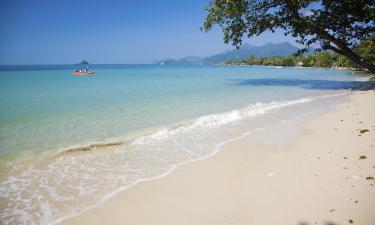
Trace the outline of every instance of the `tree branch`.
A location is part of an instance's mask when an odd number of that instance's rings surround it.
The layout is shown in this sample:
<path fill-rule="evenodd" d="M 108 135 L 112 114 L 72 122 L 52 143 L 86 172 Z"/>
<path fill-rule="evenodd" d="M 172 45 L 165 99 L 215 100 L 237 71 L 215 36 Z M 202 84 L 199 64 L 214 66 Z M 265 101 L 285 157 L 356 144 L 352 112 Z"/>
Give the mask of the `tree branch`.
<path fill-rule="evenodd" d="M 331 45 L 324 46 L 325 49 L 331 50 L 337 53 L 337 54 L 344 55 L 345 55 L 345 53 L 339 49 Z"/>

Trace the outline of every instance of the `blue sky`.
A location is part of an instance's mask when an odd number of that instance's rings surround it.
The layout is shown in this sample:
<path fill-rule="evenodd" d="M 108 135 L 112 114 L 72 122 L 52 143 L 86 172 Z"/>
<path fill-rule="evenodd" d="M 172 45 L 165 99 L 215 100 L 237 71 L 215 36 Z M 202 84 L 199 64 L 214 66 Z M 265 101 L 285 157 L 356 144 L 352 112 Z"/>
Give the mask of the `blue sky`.
<path fill-rule="evenodd" d="M 206 56 L 221 52 L 232 47 L 223 43 L 223 36 L 219 28 L 205 34 L 199 30 L 203 23 L 206 13 L 204 9 L 209 0 L 131 0 L 115 1 L 75 0 L 0 0 L 0 64 L 67 64 L 79 62 L 83 58 L 92 63 L 149 63 L 159 59 L 174 58 L 181 58 L 188 55 L 201 56 Z M 270 33 L 244 41 L 253 45 L 261 45 L 269 42 L 278 43 L 286 40 L 294 45 L 293 38 L 285 37 L 282 32 Z"/>

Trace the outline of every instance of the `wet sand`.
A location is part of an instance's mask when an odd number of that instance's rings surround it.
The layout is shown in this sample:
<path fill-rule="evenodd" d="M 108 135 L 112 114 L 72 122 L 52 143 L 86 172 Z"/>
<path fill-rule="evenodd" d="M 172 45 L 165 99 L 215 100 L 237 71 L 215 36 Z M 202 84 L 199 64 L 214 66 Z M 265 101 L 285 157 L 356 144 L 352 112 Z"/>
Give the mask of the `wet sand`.
<path fill-rule="evenodd" d="M 261 224 L 266 225 L 283 224 L 287 225 L 300 224 L 361 224 L 366 225 L 375 224 L 375 129 L 375 91 L 353 92 L 346 102 L 339 105 L 333 110 L 301 125 L 305 130 L 296 137 L 284 142 L 274 142 L 270 140 L 279 138 L 289 131 L 287 127 L 272 131 L 266 129 L 223 146 L 221 151 L 211 158 L 183 165 L 167 176 L 159 179 L 140 183 L 116 195 L 100 207 L 86 211 L 82 215 L 65 220 L 62 224 L 80 224 L 183 225 L 240 225 Z"/>

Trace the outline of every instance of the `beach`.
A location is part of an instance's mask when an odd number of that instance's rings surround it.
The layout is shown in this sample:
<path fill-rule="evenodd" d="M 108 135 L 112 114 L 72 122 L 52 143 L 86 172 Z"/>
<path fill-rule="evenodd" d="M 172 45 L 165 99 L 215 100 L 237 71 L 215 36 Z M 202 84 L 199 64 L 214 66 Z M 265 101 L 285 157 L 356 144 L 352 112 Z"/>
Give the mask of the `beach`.
<path fill-rule="evenodd" d="M 101 206 L 87 211 L 81 215 L 65 220 L 60 224 L 217 224 L 361 224 L 366 225 L 375 223 L 375 216 L 372 212 L 375 207 L 375 116 L 375 91 L 356 91 L 332 110 L 299 125 L 304 132 L 284 141 L 276 141 L 288 132 L 288 128 L 280 126 L 274 130 L 264 130 L 223 145 L 219 153 L 212 157 L 183 165 L 167 176 L 150 181 L 142 182 L 116 195 Z"/>
<path fill-rule="evenodd" d="M 255 219 L 267 213 L 285 215 L 275 207 L 289 207 L 290 198 L 304 199 L 294 194 L 307 191 L 306 184 L 315 189 L 315 181 L 325 173 L 317 171 L 312 177 L 303 175 L 316 170 L 313 165 L 324 162 L 323 158 L 310 154 L 326 154 L 326 146 L 340 146 L 334 142 L 343 139 L 352 146 L 374 134 L 372 125 L 367 116 L 352 128 L 348 119 L 331 120 L 340 124 L 339 130 L 320 131 L 327 122 L 316 122 L 315 130 L 308 125 L 318 117 L 334 110 L 337 105 L 350 101 L 368 102 L 365 107 L 373 107 L 371 92 L 356 92 L 363 89 L 372 89 L 372 85 L 363 74 L 329 69 L 305 68 L 229 67 L 215 66 L 174 67 L 147 65 L 101 65 L 94 69 L 98 74 L 88 77 L 73 76 L 63 67 L 16 68 L 0 70 L 0 85 L 3 92 L 0 98 L 1 109 L 0 148 L 0 219 L 3 224 L 35 224 L 82 223 L 80 218 L 94 218 L 100 214 L 102 219 L 115 220 L 119 223 L 149 224 L 144 215 L 156 224 L 178 223 L 171 215 L 193 224 L 218 223 L 213 219 L 222 220 L 218 215 L 228 214 L 231 224 L 246 221 L 244 216 Z M 332 136 L 345 125 L 352 132 L 348 138 Z M 349 181 L 360 180 L 372 175 L 369 171 L 367 175 L 354 173 L 347 175 Z M 302 140 L 311 133 L 324 133 L 307 144 Z M 332 215 L 339 214 L 340 203 L 329 209 Z M 356 168 L 349 165 L 343 165 L 342 173 Z M 288 194 L 288 199 L 277 199 L 281 191 Z M 312 219 L 302 214 L 296 223 Z M 369 156 L 360 163 L 372 162 Z M 358 119 L 359 115 L 349 115 L 348 118 Z M 369 129 L 358 136 L 359 129 Z M 280 221 L 289 220 L 275 216 Z M 203 214 L 208 208 L 211 214 Z M 121 218 L 116 216 L 113 212 L 118 212 Z M 120 201 L 110 208 L 114 201 Z"/>
<path fill-rule="evenodd" d="M 133 1 L 99 2 L 75 1 L 74 10 L 68 1 L 0 1 L 0 26 L 4 34 L 0 36 L 0 225 L 101 225 L 105 224 L 148 225 L 375 225 L 375 69 L 375 24 L 373 20 L 375 1 L 171 1 Z"/>

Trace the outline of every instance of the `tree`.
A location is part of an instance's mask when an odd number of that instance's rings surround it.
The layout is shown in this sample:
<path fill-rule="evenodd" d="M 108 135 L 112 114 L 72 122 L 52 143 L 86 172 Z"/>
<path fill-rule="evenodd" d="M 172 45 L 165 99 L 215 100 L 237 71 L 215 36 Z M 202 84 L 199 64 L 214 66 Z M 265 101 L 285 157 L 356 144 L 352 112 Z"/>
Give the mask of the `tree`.
<path fill-rule="evenodd" d="M 303 64 L 303 66 L 308 67 L 314 66 L 315 64 L 315 55 L 309 55 L 305 57 L 301 57 L 301 60 Z"/>
<path fill-rule="evenodd" d="M 333 63 L 333 59 L 331 58 L 331 54 L 330 54 L 326 52 L 321 52 L 317 54 L 316 53 L 315 61 L 316 59 L 315 65 L 319 67 L 331 67 Z"/>
<path fill-rule="evenodd" d="M 222 27 L 225 43 L 232 42 L 237 48 L 241 44 L 244 36 L 250 37 L 258 35 L 268 30 L 273 32 L 277 29 L 283 29 L 286 35 L 291 35 L 296 38 L 297 42 L 306 47 L 297 53 L 303 53 L 310 47 L 316 45 L 320 46 L 317 50 L 330 50 L 347 57 L 352 61 L 360 66 L 369 70 L 370 72 L 375 73 L 375 65 L 352 49 L 361 42 L 371 36 L 375 33 L 375 0 L 212 0 L 206 8 L 208 14 L 204 23 L 204 30 L 208 31 L 216 24 Z"/>
<path fill-rule="evenodd" d="M 291 56 L 285 56 L 287 57 L 282 57 L 282 61 L 281 65 L 284 66 L 293 66 L 297 63 L 294 61 L 296 61 L 295 57 Z"/>
<path fill-rule="evenodd" d="M 363 41 L 358 45 L 354 47 L 354 51 L 356 52 L 365 58 L 369 61 L 373 63 L 375 63 L 375 33 L 374 35 L 368 38 Z"/>

